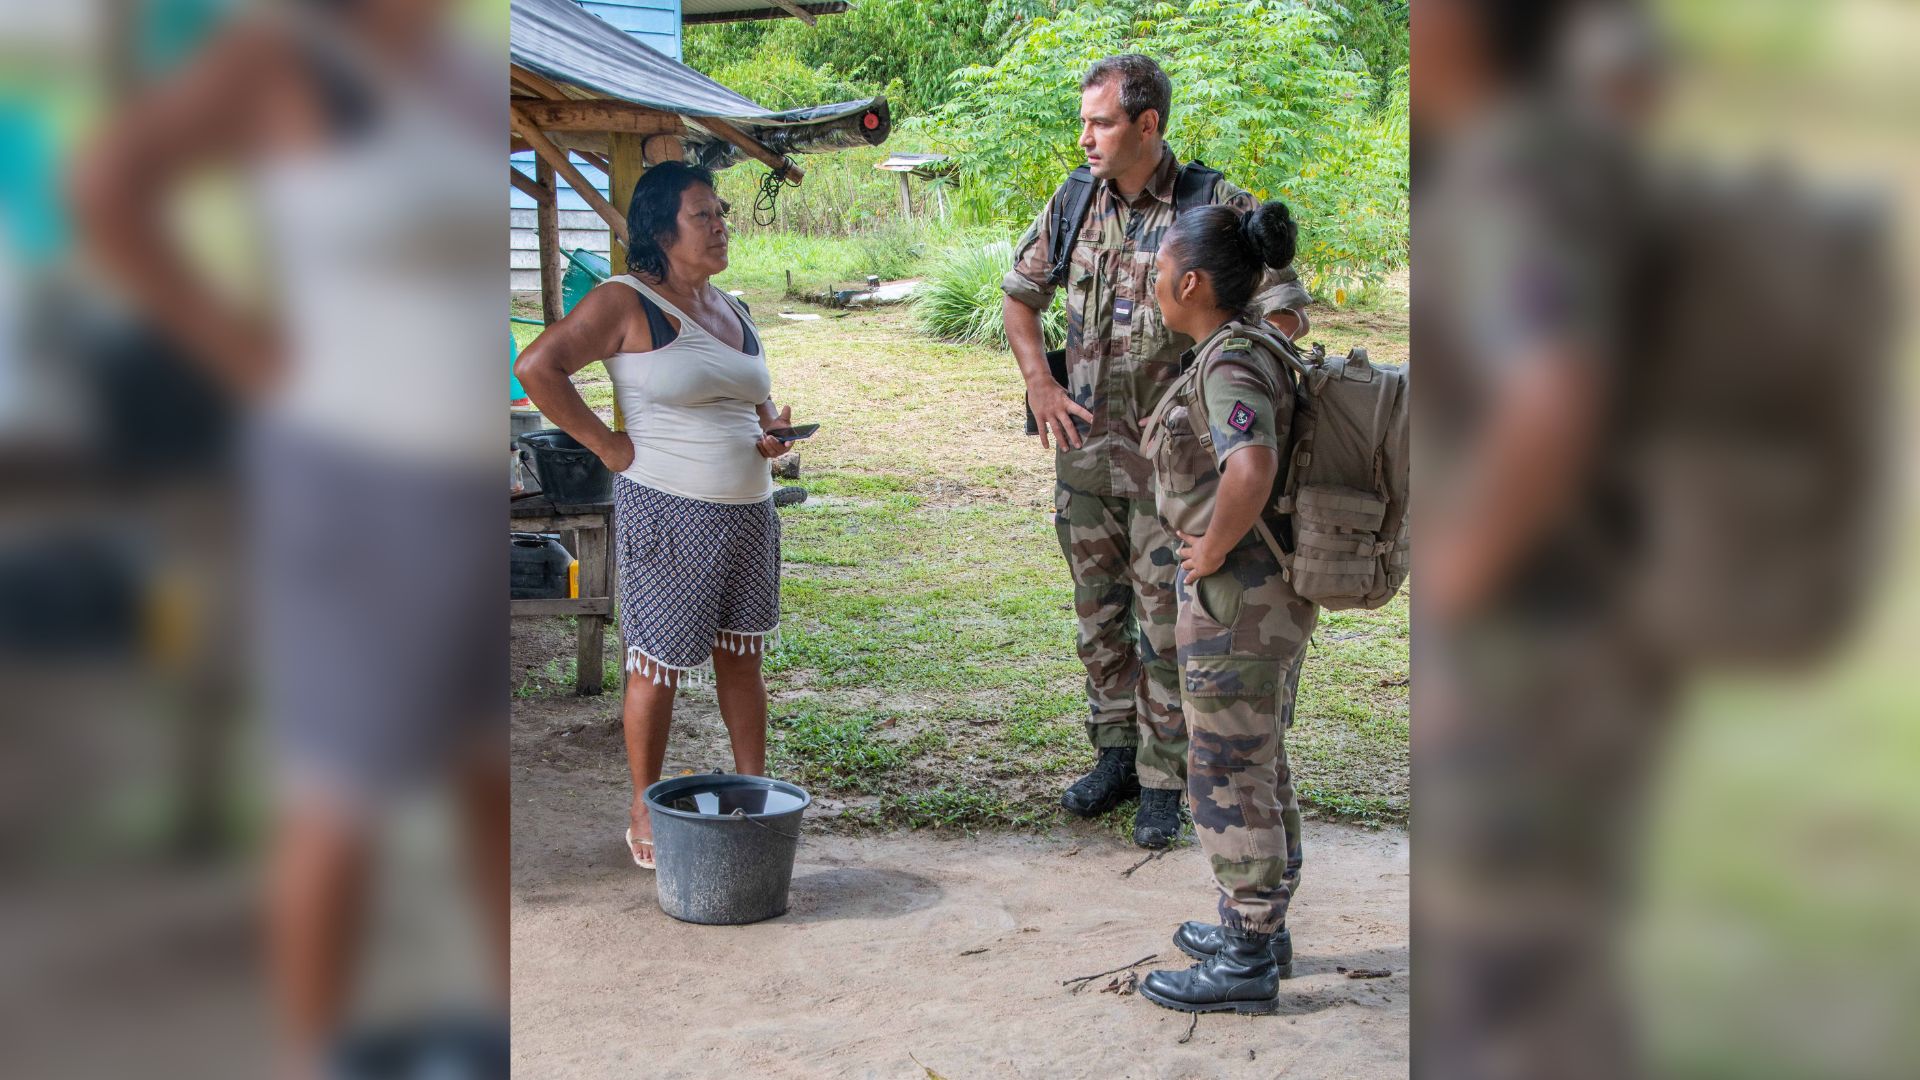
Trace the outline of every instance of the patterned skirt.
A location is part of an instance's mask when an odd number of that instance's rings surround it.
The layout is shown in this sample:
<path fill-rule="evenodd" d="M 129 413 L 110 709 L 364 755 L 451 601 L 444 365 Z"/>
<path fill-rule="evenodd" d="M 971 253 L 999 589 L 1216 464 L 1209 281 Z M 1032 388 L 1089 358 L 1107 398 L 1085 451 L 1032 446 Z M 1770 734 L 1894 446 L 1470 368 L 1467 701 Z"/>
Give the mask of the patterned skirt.
<path fill-rule="evenodd" d="M 752 504 L 715 503 L 672 495 L 615 475 L 613 544 L 618 586 L 619 623 L 626 648 L 626 671 L 659 684 L 673 685 L 702 680 L 714 652 L 763 653 L 778 624 L 781 526 L 771 498 Z"/>

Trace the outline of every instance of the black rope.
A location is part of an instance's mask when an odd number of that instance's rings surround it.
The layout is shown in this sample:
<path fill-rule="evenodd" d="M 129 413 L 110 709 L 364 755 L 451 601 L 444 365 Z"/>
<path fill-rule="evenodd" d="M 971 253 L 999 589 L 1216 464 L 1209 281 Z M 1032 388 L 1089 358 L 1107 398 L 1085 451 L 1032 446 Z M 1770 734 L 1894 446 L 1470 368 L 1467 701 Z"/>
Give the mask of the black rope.
<path fill-rule="evenodd" d="M 770 170 L 762 179 L 754 207 L 754 222 L 762 228 L 773 226 L 775 218 L 776 201 L 783 187 L 792 186 L 792 182 L 786 180 L 787 168 L 784 164 L 777 170 Z"/>

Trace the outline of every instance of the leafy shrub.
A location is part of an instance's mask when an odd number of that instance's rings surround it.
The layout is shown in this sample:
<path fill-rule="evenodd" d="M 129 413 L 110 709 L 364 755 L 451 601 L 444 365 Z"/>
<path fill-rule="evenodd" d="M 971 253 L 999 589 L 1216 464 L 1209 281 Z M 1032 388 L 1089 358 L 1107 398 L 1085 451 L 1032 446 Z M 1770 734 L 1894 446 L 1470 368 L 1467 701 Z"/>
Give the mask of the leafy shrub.
<path fill-rule="evenodd" d="M 1005 350 L 1008 346 L 1002 312 L 1001 280 L 1013 262 L 1013 245 L 1002 239 L 984 244 L 967 244 L 951 248 L 937 259 L 914 299 L 914 310 L 923 331 L 938 338 L 963 343 L 984 345 Z M 1041 319 L 1047 347 L 1058 348 L 1065 340 L 1067 319 L 1058 298 Z"/>
<path fill-rule="evenodd" d="M 828 66 L 809 67 L 790 54 L 773 53 L 744 59 L 708 73 L 715 81 L 770 109 L 780 110 L 835 103 L 867 97 L 868 93 L 851 81 L 838 77 Z"/>
<path fill-rule="evenodd" d="M 1203 159 L 1259 198 L 1287 200 L 1302 226 L 1299 264 L 1315 287 L 1349 286 L 1373 279 L 1406 260 L 1408 233 L 1404 74 L 1396 74 L 1387 110 L 1372 109 L 1379 90 L 1359 55 L 1339 43 L 1340 23 L 1313 7 L 1284 0 L 1193 0 L 1185 5 L 1078 5 L 1038 17 L 994 65 L 965 68 L 955 75 L 958 94 L 936 113 L 930 132 L 959 159 L 965 176 L 992 183 L 999 197 L 996 215 L 1005 223 L 1027 223 L 1065 174 L 1084 159 L 1077 147 L 1079 79 L 1094 60 L 1117 53 L 1144 50 L 1162 61 L 1176 93 L 1168 126 L 1170 144 L 1183 160 Z"/>
<path fill-rule="evenodd" d="M 860 94 L 886 93 L 898 119 L 926 112 L 949 97 L 951 74 L 958 68 L 999 53 L 984 27 L 987 6 L 978 0 L 864 0 L 843 13 L 822 18 L 814 28 L 795 20 L 689 27 L 682 43 L 687 64 L 708 74 L 741 63 L 760 63 L 784 54 L 807 68 L 826 67 L 867 90 Z M 829 98 L 802 104 L 821 104 L 843 99 Z"/>

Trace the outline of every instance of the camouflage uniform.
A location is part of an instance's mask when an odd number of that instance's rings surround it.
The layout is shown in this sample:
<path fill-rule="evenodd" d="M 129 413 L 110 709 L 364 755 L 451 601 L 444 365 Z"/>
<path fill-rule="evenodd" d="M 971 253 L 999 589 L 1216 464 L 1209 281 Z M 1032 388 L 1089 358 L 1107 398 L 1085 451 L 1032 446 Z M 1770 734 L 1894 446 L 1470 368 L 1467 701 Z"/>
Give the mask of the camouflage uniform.
<path fill-rule="evenodd" d="M 1153 264 L 1162 236 L 1174 220 L 1173 194 L 1178 163 L 1167 150 L 1158 170 L 1133 204 L 1124 203 L 1108 181 L 1099 181 L 1071 254 L 1066 282 L 1068 393 L 1094 416 L 1079 448 L 1056 447 L 1056 529 L 1075 584 L 1079 655 L 1088 672 L 1089 736 L 1095 747 L 1137 745 L 1140 782 L 1144 787 L 1175 791 L 1183 787 L 1188 746 L 1174 652 L 1174 539 L 1159 521 L 1153 504 L 1152 467 L 1140 452 L 1140 427 L 1158 396 L 1179 376 L 1178 357 L 1192 342 L 1166 328 L 1156 307 Z M 1051 200 L 1020 242 L 1002 290 L 1036 311 L 1045 311 L 1055 297 L 1047 257 L 1052 224 Z M 1292 269 L 1268 272 L 1252 305 L 1260 315 L 1304 308 L 1310 299 Z M 1258 201 L 1223 179 L 1213 198 L 1249 211 Z"/>
<path fill-rule="evenodd" d="M 1298 887 L 1302 856 L 1300 814 L 1284 747 L 1284 732 L 1291 724 L 1300 668 L 1319 609 L 1295 593 L 1257 531 L 1249 530 L 1215 573 L 1191 582 L 1182 570 L 1175 579 L 1179 610 L 1175 633 L 1185 713 L 1191 732 L 1188 790 L 1197 836 L 1220 889 L 1220 922 L 1236 932 L 1274 933 L 1284 924 L 1287 906 Z M 1292 402 L 1269 355 L 1253 350 L 1230 322 L 1196 351 L 1213 351 L 1202 386 L 1197 361 L 1170 391 L 1163 413 L 1148 435 L 1147 449 L 1154 463 L 1160 513 L 1169 528 L 1198 536 L 1209 528 L 1221 472 L 1231 454 L 1248 446 L 1284 447 L 1292 418 Z M 1204 393 L 1211 449 L 1189 428 L 1188 395 Z"/>

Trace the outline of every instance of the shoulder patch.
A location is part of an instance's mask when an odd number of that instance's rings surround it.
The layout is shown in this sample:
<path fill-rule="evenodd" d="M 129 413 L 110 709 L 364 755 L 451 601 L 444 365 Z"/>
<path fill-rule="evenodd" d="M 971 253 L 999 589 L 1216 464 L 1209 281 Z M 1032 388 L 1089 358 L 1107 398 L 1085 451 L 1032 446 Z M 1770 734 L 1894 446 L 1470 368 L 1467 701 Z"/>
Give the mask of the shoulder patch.
<path fill-rule="evenodd" d="M 1249 350 L 1252 346 L 1251 341 L 1244 337 L 1236 337 L 1227 338 L 1221 345 L 1221 350 Z"/>
<path fill-rule="evenodd" d="M 1256 416 L 1255 411 L 1245 403 L 1236 400 L 1228 418 L 1228 425 L 1235 430 L 1246 434 L 1251 428 Z"/>

